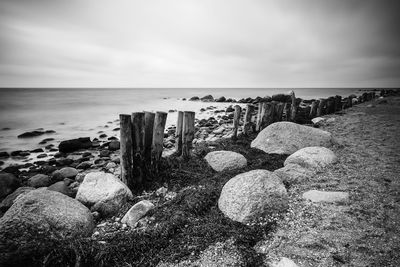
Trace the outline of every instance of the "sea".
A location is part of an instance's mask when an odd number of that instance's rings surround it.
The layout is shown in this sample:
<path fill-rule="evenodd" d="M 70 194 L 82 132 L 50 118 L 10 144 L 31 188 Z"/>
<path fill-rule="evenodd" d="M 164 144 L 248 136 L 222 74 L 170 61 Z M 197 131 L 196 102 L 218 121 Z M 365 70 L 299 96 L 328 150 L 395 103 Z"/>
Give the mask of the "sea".
<path fill-rule="evenodd" d="M 351 94 L 358 94 L 362 93 L 359 88 L 255 88 L 249 89 L 241 88 L 124 88 L 7 88 L 0 88 L 0 151 L 11 152 L 17 150 L 32 150 L 38 148 L 42 148 L 51 143 L 56 146 L 63 140 L 81 137 L 97 138 L 102 132 L 110 136 L 119 137 L 119 114 L 129 114 L 133 112 L 150 111 L 161 111 L 168 112 L 167 127 L 175 124 L 177 119 L 177 111 L 194 111 L 199 119 L 211 116 L 211 111 L 200 113 L 200 109 L 212 105 L 222 110 L 233 103 L 223 103 L 182 100 L 195 96 L 202 97 L 210 94 L 215 98 L 223 96 L 236 99 L 261 96 L 262 97 L 279 93 L 287 93 L 293 90 L 297 96 L 306 99 L 315 99 L 338 95 L 347 96 Z M 56 132 L 30 138 L 17 138 L 21 133 L 38 129 L 43 130 L 52 130 Z M 54 138 L 54 140 L 45 144 L 38 143 L 46 138 Z"/>

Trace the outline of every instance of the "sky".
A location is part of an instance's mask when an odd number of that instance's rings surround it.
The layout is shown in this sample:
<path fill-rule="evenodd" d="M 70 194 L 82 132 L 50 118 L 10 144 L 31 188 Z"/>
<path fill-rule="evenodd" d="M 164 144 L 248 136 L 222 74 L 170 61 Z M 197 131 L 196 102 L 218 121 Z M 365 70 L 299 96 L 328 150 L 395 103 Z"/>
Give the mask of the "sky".
<path fill-rule="evenodd" d="M 400 87 L 400 0 L 275 0 L 44 0 L 0 0 L 0 87 L 323 87 Z"/>

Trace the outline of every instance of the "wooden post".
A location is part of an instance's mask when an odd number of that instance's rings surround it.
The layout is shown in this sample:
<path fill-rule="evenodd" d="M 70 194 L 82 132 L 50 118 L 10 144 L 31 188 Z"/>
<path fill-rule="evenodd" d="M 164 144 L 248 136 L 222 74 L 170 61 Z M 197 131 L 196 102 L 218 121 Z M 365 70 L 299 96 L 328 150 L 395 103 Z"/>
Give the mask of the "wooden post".
<path fill-rule="evenodd" d="M 167 113 L 163 112 L 156 112 L 155 117 L 153 130 L 152 151 L 151 153 L 152 157 L 152 163 L 153 169 L 157 174 L 158 172 L 159 164 L 162 154 L 163 149 L 164 131 L 167 117 Z"/>
<path fill-rule="evenodd" d="M 132 172 L 133 168 L 132 163 L 133 165 L 133 154 L 132 131 L 131 116 L 126 114 L 120 114 L 120 139 L 121 173 L 121 179 L 130 189 L 134 189 L 133 176 Z"/>
<path fill-rule="evenodd" d="M 256 127 L 255 129 L 257 132 L 260 131 L 261 123 L 262 116 L 261 115 L 263 107 L 264 103 L 263 105 L 264 102 L 259 102 L 258 105 L 258 111 L 257 116 Z"/>
<path fill-rule="evenodd" d="M 352 96 L 350 96 L 346 99 L 348 99 L 348 107 L 352 107 Z"/>
<path fill-rule="evenodd" d="M 182 154 L 182 139 L 183 121 L 183 117 L 184 113 L 181 111 L 179 111 L 178 114 L 176 130 L 175 135 L 175 144 L 177 156 Z"/>
<path fill-rule="evenodd" d="M 266 127 L 274 122 L 275 114 L 275 110 L 276 102 L 272 101 L 274 102 L 270 102 L 266 103 L 266 106 L 264 116 L 262 120 L 262 129 L 266 128 Z"/>
<path fill-rule="evenodd" d="M 309 115 L 310 119 L 312 119 L 316 117 L 318 105 L 319 105 L 319 100 L 316 100 L 311 103 L 310 113 Z"/>
<path fill-rule="evenodd" d="M 291 94 L 291 113 L 290 120 L 294 122 L 296 117 L 297 110 L 296 99 L 294 91 L 291 91 L 290 96 Z"/>
<path fill-rule="evenodd" d="M 285 111 L 285 119 L 286 121 L 290 121 L 291 107 L 291 103 L 287 102 L 286 101 L 284 109 Z"/>
<path fill-rule="evenodd" d="M 244 121 L 243 129 L 243 133 L 244 135 L 248 135 L 252 124 L 251 120 L 253 111 L 254 111 L 254 106 L 252 104 L 248 104 L 246 110 Z"/>
<path fill-rule="evenodd" d="M 336 95 L 335 98 L 335 103 L 336 101 L 335 108 L 335 112 L 337 111 L 341 111 L 342 109 L 342 96 Z"/>
<path fill-rule="evenodd" d="M 185 111 L 183 115 L 183 121 L 182 142 L 182 157 L 186 159 L 191 156 L 190 155 L 192 147 L 192 142 L 194 138 L 194 133 L 195 129 L 194 126 L 195 116 L 195 112 L 187 111 Z"/>
<path fill-rule="evenodd" d="M 330 96 L 327 100 L 327 104 L 326 113 L 329 114 L 334 113 L 335 111 L 335 98 L 331 97 Z"/>
<path fill-rule="evenodd" d="M 320 98 L 319 103 L 317 110 L 317 117 L 319 117 L 323 115 L 324 115 L 324 111 L 326 103 L 326 99 L 321 99 Z"/>
<path fill-rule="evenodd" d="M 145 122 L 144 137 L 144 160 L 147 164 L 151 163 L 152 139 L 153 141 L 153 131 L 154 125 L 155 113 L 149 112 L 144 112 L 145 116 L 144 117 Z"/>
<path fill-rule="evenodd" d="M 145 112 L 136 112 L 131 114 L 132 122 L 132 131 L 133 153 L 133 169 L 134 187 L 139 188 L 143 185 L 144 177 L 144 157 L 143 159 L 144 151 L 144 141 L 145 119 Z"/>
<path fill-rule="evenodd" d="M 239 125 L 239 123 L 241 112 L 241 107 L 239 105 L 235 105 L 234 117 L 233 122 L 233 132 L 232 139 L 235 140 L 237 139 L 237 133 Z"/>
<path fill-rule="evenodd" d="M 276 102 L 274 114 L 274 118 L 273 122 L 277 122 L 282 121 L 283 110 L 285 106 L 285 103 L 279 102 L 277 104 Z"/>

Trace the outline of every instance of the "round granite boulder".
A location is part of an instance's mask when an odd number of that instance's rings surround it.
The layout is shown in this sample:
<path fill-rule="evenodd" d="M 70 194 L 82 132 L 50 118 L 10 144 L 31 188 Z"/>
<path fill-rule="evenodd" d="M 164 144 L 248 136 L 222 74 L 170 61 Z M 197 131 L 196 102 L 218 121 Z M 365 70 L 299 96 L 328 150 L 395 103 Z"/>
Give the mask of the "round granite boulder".
<path fill-rule="evenodd" d="M 330 147 L 333 142 L 332 137 L 330 133 L 319 129 L 290 122 L 277 122 L 268 126 L 260 132 L 257 136 L 251 143 L 251 147 L 259 149 L 269 154 L 287 154 L 289 155 L 304 147 L 317 146 Z"/>
<path fill-rule="evenodd" d="M 286 166 L 290 164 L 295 164 L 299 165 L 304 168 L 311 169 L 319 170 L 324 168 L 334 163 L 338 160 L 334 152 L 327 148 L 323 147 L 308 147 L 300 149 L 291 155 L 285 160 L 284 165 Z"/>
<path fill-rule="evenodd" d="M 241 169 L 247 166 L 247 162 L 246 158 L 242 155 L 238 153 L 230 151 L 214 151 L 209 153 L 204 157 L 207 162 L 215 171 L 219 172 L 229 170 Z"/>
<path fill-rule="evenodd" d="M 226 216 L 235 221 L 246 223 L 259 220 L 260 219 L 270 219 L 274 217 L 278 214 L 286 210 L 288 206 L 288 198 L 286 188 L 277 175 L 267 170 L 254 170 L 237 175 L 228 181 L 223 188 L 218 203 L 218 207 Z"/>

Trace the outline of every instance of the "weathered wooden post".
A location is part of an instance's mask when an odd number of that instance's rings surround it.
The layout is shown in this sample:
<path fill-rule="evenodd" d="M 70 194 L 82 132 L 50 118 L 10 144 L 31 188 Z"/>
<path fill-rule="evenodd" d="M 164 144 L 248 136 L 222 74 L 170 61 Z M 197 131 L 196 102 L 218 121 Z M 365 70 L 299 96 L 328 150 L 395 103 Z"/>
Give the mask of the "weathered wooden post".
<path fill-rule="evenodd" d="M 144 161 L 147 163 L 145 164 L 150 166 L 151 160 L 151 156 L 153 137 L 153 131 L 154 125 L 155 113 L 149 112 L 144 112 L 145 127 L 144 132 Z"/>
<path fill-rule="evenodd" d="M 266 103 L 264 116 L 262 120 L 262 129 L 266 128 L 266 127 L 274 122 L 275 114 L 275 109 L 276 103 L 277 102 L 274 101 Z"/>
<path fill-rule="evenodd" d="M 184 113 L 181 111 L 179 111 L 178 114 L 176 130 L 175 135 L 175 144 L 177 156 L 182 154 L 182 146 L 183 142 L 182 141 L 183 123 L 183 117 Z"/>
<path fill-rule="evenodd" d="M 312 101 L 310 110 L 310 114 L 309 115 L 310 119 L 312 119 L 316 117 L 318 105 L 319 105 L 319 100 L 314 100 L 316 101 Z"/>
<path fill-rule="evenodd" d="M 154 169 L 156 173 L 158 172 L 159 164 L 162 155 L 163 147 L 164 131 L 166 123 L 167 115 L 167 113 L 163 112 L 156 112 L 154 122 L 153 132 L 152 149 L 151 155 L 152 161 L 153 171 Z"/>
<path fill-rule="evenodd" d="M 284 109 L 285 111 L 285 119 L 286 121 L 290 121 L 291 107 L 291 103 L 287 102 L 286 101 Z"/>
<path fill-rule="evenodd" d="M 182 158 L 186 158 L 190 157 L 190 155 L 192 147 L 192 142 L 194 138 L 194 133 L 195 129 L 194 125 L 195 117 L 195 112 L 187 111 L 185 111 L 183 115 L 183 121 L 182 142 Z"/>
<path fill-rule="evenodd" d="M 326 113 L 329 114 L 334 113 L 335 111 L 335 99 L 334 97 L 330 97 L 327 99 L 327 103 L 326 106 L 327 104 Z"/>
<path fill-rule="evenodd" d="M 263 110 L 264 102 L 259 102 L 258 105 L 258 111 L 257 116 L 256 127 L 255 129 L 257 132 L 260 131 L 262 117 L 261 113 L 262 115 Z"/>
<path fill-rule="evenodd" d="M 319 103 L 317 110 L 317 117 L 319 117 L 323 115 L 324 115 L 324 111 L 326 103 L 326 99 L 321 99 L 320 98 Z"/>
<path fill-rule="evenodd" d="M 233 132 L 232 139 L 235 140 L 237 139 L 237 135 L 239 124 L 240 117 L 241 113 L 241 107 L 239 105 L 235 105 L 234 115 L 233 124 Z"/>
<path fill-rule="evenodd" d="M 296 117 L 297 109 L 296 99 L 294 91 L 291 91 L 290 96 L 291 94 L 291 113 L 290 120 L 294 122 Z"/>
<path fill-rule="evenodd" d="M 250 104 L 248 104 L 246 108 L 245 119 L 244 117 L 243 133 L 244 135 L 248 135 L 252 124 L 251 120 L 252 118 L 252 114 L 254 111 L 254 105 Z"/>
<path fill-rule="evenodd" d="M 276 102 L 274 114 L 274 118 L 273 122 L 277 122 L 282 121 L 283 110 L 285 106 L 285 103 L 279 102 L 277 104 Z"/>
<path fill-rule="evenodd" d="M 133 167 L 134 187 L 139 189 L 142 185 L 144 180 L 144 167 L 145 169 L 144 160 L 144 142 L 145 120 L 145 112 L 136 112 L 131 115 L 132 122 L 132 126 L 133 160 Z"/>
<path fill-rule="evenodd" d="M 120 114 L 120 138 L 121 172 L 121 179 L 130 189 L 134 189 L 133 172 L 132 174 L 133 168 L 133 152 L 132 133 L 132 129 L 131 116 L 126 114 Z"/>
<path fill-rule="evenodd" d="M 347 98 L 348 104 L 347 103 L 348 107 L 352 107 L 352 98 L 354 97 L 350 96 Z"/>
<path fill-rule="evenodd" d="M 336 95 L 335 98 L 335 103 L 336 101 L 335 107 L 335 111 L 341 111 L 342 109 L 342 96 Z"/>

